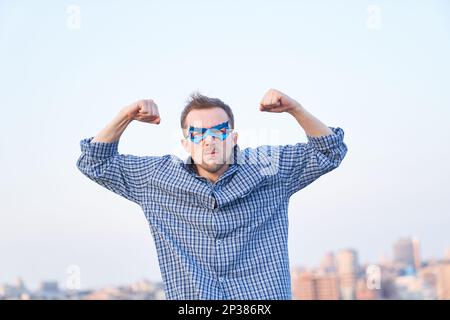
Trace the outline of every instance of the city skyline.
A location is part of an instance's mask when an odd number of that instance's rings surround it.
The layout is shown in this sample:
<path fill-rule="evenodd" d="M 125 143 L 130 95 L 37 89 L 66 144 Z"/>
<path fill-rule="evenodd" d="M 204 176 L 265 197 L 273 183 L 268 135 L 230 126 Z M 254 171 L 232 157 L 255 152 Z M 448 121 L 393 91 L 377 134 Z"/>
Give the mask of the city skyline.
<path fill-rule="evenodd" d="M 381 287 L 367 288 L 361 288 L 362 282 L 357 282 L 372 272 L 370 268 L 394 268 L 399 276 L 407 276 L 418 275 L 421 269 L 441 263 L 448 263 L 450 272 L 450 248 L 440 257 L 432 258 L 423 258 L 420 249 L 420 240 L 414 237 L 403 237 L 397 239 L 392 245 L 392 259 L 383 258 L 385 260 L 375 262 L 359 261 L 359 250 L 352 248 L 342 248 L 336 252 L 330 251 L 324 252 L 321 262 L 310 269 L 300 265 L 291 265 L 293 299 L 298 299 L 295 282 L 300 280 L 305 283 L 319 276 L 320 286 L 325 292 L 319 295 L 324 299 L 381 299 Z M 95 288 L 82 286 L 82 270 L 74 270 L 72 265 L 72 271 L 70 277 L 79 276 L 77 287 L 67 288 L 75 283 L 69 277 L 62 281 L 48 280 L 41 280 L 38 286 L 34 288 L 26 286 L 26 281 L 18 275 L 11 283 L 0 283 L 0 300 L 9 289 L 13 291 L 22 290 L 27 293 L 24 298 L 29 300 L 33 296 L 50 299 L 55 297 L 67 299 L 109 299 L 127 299 L 127 292 L 137 299 L 164 299 L 163 285 L 161 281 L 151 281 L 147 279 L 138 279 L 132 284 L 120 283 L 110 284 Z M 310 293 L 304 294 L 299 294 L 304 299 L 313 299 L 318 297 Z M 355 292 L 350 292 L 358 286 L 363 296 L 357 296 Z M 450 274 L 449 272 L 447 282 L 450 286 Z M 450 299 L 450 287 L 448 287 L 449 292 L 448 299 Z M 345 283 L 349 287 L 345 290 Z M 415 244 L 414 248 L 409 244 Z M 339 287 L 337 280 L 340 279 Z M 332 289 L 326 287 L 330 285 Z"/>
<path fill-rule="evenodd" d="M 351 249 L 342 249 L 336 255 L 332 252 L 327 253 L 319 266 L 313 269 L 295 268 L 291 269 L 293 299 L 304 300 L 417 300 L 450 300 L 450 255 L 448 250 L 441 259 L 423 259 L 420 250 L 420 241 L 416 238 L 400 238 L 393 245 L 393 260 L 382 260 L 377 264 L 359 263 L 357 250 Z"/>

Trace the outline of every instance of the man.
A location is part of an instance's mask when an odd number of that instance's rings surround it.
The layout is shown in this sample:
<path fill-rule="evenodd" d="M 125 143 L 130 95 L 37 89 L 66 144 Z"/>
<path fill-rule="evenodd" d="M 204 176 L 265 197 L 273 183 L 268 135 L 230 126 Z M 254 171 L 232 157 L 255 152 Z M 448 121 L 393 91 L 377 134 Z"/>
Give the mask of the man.
<path fill-rule="evenodd" d="M 238 136 L 234 130 L 234 117 L 230 107 L 217 98 L 210 98 L 197 93 L 192 95 L 181 116 L 181 126 L 183 133 L 182 145 L 190 156 L 184 161 L 172 155 L 142 157 L 118 153 L 119 138 L 132 120 L 160 124 L 160 117 L 157 105 L 151 100 L 138 101 L 122 109 L 114 119 L 93 138 L 88 138 L 81 141 L 82 154 L 78 160 L 77 165 L 81 172 L 97 183 L 122 196 L 140 205 L 146 216 L 155 242 L 167 299 L 291 299 L 290 274 L 288 256 L 288 205 L 290 196 L 326 173 L 338 167 L 347 152 L 347 148 L 343 141 L 343 129 L 326 126 L 311 114 L 298 102 L 278 90 L 270 89 L 264 96 L 260 104 L 260 111 L 291 114 L 307 134 L 308 142 L 293 145 L 265 146 L 241 150 L 237 143 Z"/>

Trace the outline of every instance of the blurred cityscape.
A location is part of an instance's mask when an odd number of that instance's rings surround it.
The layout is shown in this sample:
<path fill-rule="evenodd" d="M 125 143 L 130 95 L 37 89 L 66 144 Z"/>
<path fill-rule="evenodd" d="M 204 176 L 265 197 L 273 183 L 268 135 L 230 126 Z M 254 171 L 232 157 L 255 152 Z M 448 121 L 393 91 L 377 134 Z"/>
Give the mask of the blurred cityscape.
<path fill-rule="evenodd" d="M 57 281 L 44 281 L 39 285 L 38 289 L 33 291 L 28 289 L 25 285 L 22 279 L 18 278 L 15 284 L 8 284 L 0 285 L 0 300 L 164 300 L 165 296 L 162 283 L 156 283 L 145 280 L 140 281 L 130 285 L 112 287 L 107 287 L 99 289 L 83 290 L 73 290 L 61 289 Z"/>
<path fill-rule="evenodd" d="M 306 300 L 421 300 L 450 299 L 450 250 L 446 251 L 443 259 L 434 259 L 422 260 L 419 241 L 414 238 L 401 238 L 393 244 L 393 259 L 382 258 L 377 264 L 359 264 L 357 251 L 352 249 L 340 250 L 336 255 L 332 252 L 326 253 L 319 267 L 309 270 L 302 268 L 295 268 L 291 270 L 293 299 Z"/>
<path fill-rule="evenodd" d="M 402 238 L 393 244 L 393 259 L 382 258 L 377 264 L 359 264 L 358 253 L 355 249 L 347 249 L 341 250 L 335 254 L 331 252 L 327 253 L 318 267 L 309 269 L 295 266 L 291 271 L 293 300 L 403 300 L 450 299 L 450 250 L 447 251 L 442 259 L 434 259 L 422 260 L 419 241 L 414 238 Z M 57 281 L 43 281 L 36 290 L 28 290 L 22 279 L 18 278 L 14 284 L 6 284 L 0 285 L 0 300 L 105 300 L 165 300 L 164 288 L 162 283 L 143 280 L 130 285 L 88 290 L 75 290 L 61 289 Z"/>

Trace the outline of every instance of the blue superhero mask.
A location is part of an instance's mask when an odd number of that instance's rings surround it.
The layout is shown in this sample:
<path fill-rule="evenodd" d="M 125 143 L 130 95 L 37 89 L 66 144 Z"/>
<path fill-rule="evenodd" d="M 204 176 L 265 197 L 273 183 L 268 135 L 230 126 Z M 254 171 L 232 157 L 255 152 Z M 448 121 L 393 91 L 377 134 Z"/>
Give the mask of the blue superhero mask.
<path fill-rule="evenodd" d="M 222 141 L 225 140 L 231 131 L 229 127 L 228 121 L 225 122 L 220 124 L 216 126 L 209 128 L 198 128 L 191 126 L 189 128 L 189 137 L 191 141 L 197 144 L 199 143 L 209 135 L 218 138 Z"/>

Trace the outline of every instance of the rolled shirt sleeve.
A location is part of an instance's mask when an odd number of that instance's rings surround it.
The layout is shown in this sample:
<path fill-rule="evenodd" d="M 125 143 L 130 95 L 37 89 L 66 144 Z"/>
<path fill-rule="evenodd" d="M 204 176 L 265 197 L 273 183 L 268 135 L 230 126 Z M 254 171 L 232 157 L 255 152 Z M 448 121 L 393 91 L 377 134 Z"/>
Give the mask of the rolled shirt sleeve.
<path fill-rule="evenodd" d="M 117 194 L 140 205 L 148 182 L 151 175 L 157 167 L 162 157 L 156 156 L 137 156 L 118 153 L 118 147 L 119 141 L 109 143 L 103 142 L 91 142 L 93 137 L 83 139 L 80 143 L 82 153 L 76 164 L 78 169 L 91 180 Z"/>
<path fill-rule="evenodd" d="M 347 147 L 344 142 L 344 131 L 340 128 L 328 127 L 332 130 L 332 134 L 318 137 L 307 136 L 308 142 L 281 146 L 279 157 L 279 169 L 287 188 L 289 197 L 290 196 L 308 185 L 324 174 L 333 170 L 338 167 L 345 156 L 347 152 Z"/>

